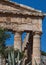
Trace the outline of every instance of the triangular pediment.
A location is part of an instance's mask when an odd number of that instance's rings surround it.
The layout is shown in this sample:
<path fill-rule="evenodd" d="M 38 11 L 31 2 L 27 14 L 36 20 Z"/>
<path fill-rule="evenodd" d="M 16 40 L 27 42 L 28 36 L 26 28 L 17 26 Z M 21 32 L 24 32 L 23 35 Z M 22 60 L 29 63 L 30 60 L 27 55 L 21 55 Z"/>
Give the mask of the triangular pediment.
<path fill-rule="evenodd" d="M 8 1 L 4 1 L 6 0 L 2 1 L 0 0 L 0 10 L 8 10 L 6 11 L 10 10 L 8 11 L 14 10 L 18 10 L 15 5 Z"/>
<path fill-rule="evenodd" d="M 43 13 L 41 11 L 37 10 L 36 10 L 33 8 L 20 4 L 18 4 L 8 0 L 0 0 L 0 12 L 7 12 L 11 13 L 11 12 L 15 14 L 16 13 L 20 14 L 18 13 L 25 14 L 32 15 L 36 15 L 43 16 Z"/>
<path fill-rule="evenodd" d="M 44 16 L 45 16 L 41 11 L 35 10 L 35 9 L 21 4 L 18 4 L 7 0 L 0 0 L 0 27 L 2 27 L 3 28 L 16 30 L 15 31 L 18 30 L 18 31 L 25 31 L 26 30 L 27 31 L 28 30 L 28 31 L 35 30 L 36 31 L 36 30 L 39 31 L 39 30 L 42 31 L 42 28 L 41 28 L 41 21 Z M 39 22 L 37 22 L 38 20 Z M 36 21 L 34 22 L 34 21 Z M 39 22 L 40 22 L 40 23 Z"/>

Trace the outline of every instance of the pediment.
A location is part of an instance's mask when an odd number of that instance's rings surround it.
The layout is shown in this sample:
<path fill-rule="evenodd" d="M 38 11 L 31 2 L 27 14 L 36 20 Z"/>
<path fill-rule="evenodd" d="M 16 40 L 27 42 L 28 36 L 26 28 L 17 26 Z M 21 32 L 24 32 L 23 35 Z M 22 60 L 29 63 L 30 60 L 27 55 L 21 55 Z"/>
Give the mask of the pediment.
<path fill-rule="evenodd" d="M 15 3 L 7 0 L 2 0 L 4 1 L 0 0 L 0 12 L 7 12 L 11 13 L 11 12 L 15 14 L 17 13 L 20 14 L 20 13 L 24 15 L 25 15 L 25 14 L 39 16 L 37 15 L 41 16 L 45 16 L 44 15 L 41 11 L 37 10 L 36 10 L 33 8 L 20 4 Z"/>
<path fill-rule="evenodd" d="M 34 31 L 38 30 L 36 31 L 42 31 L 42 27 L 41 24 L 42 26 L 41 22 L 42 24 L 42 19 L 45 15 L 40 11 L 34 9 L 30 7 L 19 4 L 15 3 L 12 2 L 7 0 L 8 1 L 4 0 L 3 1 L 1 0 L 0 1 L 0 27 L 8 29 L 11 29 L 17 31 L 15 30 L 22 31 L 26 31 L 24 30 L 28 31 L 27 30 L 29 31 L 34 30 L 32 31 L 36 30 Z M 9 16 L 9 14 L 10 14 L 10 15 Z M 18 16 L 18 14 L 19 14 L 19 15 Z M 21 15 L 22 15 L 22 16 L 21 17 Z M 29 15 L 29 16 L 28 17 L 28 15 Z"/>
<path fill-rule="evenodd" d="M 14 10 L 12 11 L 19 10 L 15 7 L 13 7 L 15 6 L 8 1 L 3 0 L 5 1 L 0 1 L 0 10 L 4 10 L 2 11 L 6 10 L 9 11 Z"/>

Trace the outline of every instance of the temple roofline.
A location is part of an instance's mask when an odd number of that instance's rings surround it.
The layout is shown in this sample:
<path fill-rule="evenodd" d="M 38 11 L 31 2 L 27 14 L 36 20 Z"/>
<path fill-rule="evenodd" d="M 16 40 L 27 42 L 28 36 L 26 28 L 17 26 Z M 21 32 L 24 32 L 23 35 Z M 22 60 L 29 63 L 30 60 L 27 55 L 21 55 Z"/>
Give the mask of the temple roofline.
<path fill-rule="evenodd" d="M 17 3 L 18 2 L 8 1 L 10 2 L 20 6 L 21 7 L 26 8 L 30 10 L 37 11 L 35 12 L 40 12 L 41 13 L 43 11 L 39 10 L 38 10 L 29 6 Z"/>
<path fill-rule="evenodd" d="M 19 3 L 8 0 L 4 0 L 4 2 L 8 2 L 12 4 L 17 5 L 24 8 L 34 11 L 41 13 L 43 12 L 40 10 L 38 10 L 34 8 L 30 7 L 26 5 L 20 4 Z M 2 0 L 0 0 L 0 1 L 1 1 Z"/>
<path fill-rule="evenodd" d="M 39 10 L 37 10 L 33 8 L 22 4 L 18 4 L 18 3 L 9 0 L 4 0 L 2 1 L 2 0 L 0 0 L 1 2 L 5 2 L 13 6 L 13 7 L 16 7 L 16 6 L 28 11 L 28 12 L 26 12 L 26 14 L 31 15 L 32 13 L 38 13 L 38 15 L 43 17 L 46 16 L 46 13 L 43 13 L 42 11 Z M 21 11 L 19 11 L 19 14 L 20 12 L 22 13 Z M 10 12 L 10 11 L 7 11 L 7 12 Z M 12 12 L 15 12 L 15 11 L 12 11 Z M 33 12 L 31 13 L 31 12 Z M 25 13 L 24 13 L 25 14 Z M 34 15 L 34 14 L 33 14 Z"/>

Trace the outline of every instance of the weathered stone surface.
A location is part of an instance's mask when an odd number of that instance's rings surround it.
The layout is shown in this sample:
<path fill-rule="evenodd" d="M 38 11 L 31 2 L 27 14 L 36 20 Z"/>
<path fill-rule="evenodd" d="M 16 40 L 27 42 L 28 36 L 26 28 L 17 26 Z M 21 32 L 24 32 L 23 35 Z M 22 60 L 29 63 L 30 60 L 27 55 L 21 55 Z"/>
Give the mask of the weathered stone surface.
<path fill-rule="evenodd" d="M 16 32 L 14 36 L 14 49 L 16 50 L 20 50 L 21 53 L 22 50 L 22 46 L 21 35 L 19 32 Z"/>
<path fill-rule="evenodd" d="M 29 33 L 31 31 L 36 32 L 40 32 L 39 33 L 42 32 L 42 20 L 45 15 L 46 14 L 44 14 L 40 11 L 34 9 L 30 7 L 24 6 L 23 5 L 14 3 L 7 0 L 0 0 L 0 27 L 13 30 L 15 32 L 14 41 L 14 48 L 15 50 L 18 49 L 21 51 L 22 45 L 21 47 L 22 43 L 21 45 L 22 41 L 21 43 L 22 39 L 21 41 L 21 36 L 20 32 L 24 32 L 25 31 Z M 40 51 L 40 37 L 38 33 L 37 33 L 33 36 L 33 41 L 30 42 L 33 43 L 33 48 L 31 50 L 33 49 L 33 56 L 30 52 L 28 53 L 30 53 L 29 56 L 31 54 L 32 56 L 32 65 L 35 65 L 35 63 L 34 59 L 36 59 L 36 61 L 39 65 L 40 61 L 40 54 L 41 56 Z M 23 43 L 26 43 L 27 42 L 28 36 L 27 34 L 26 42 Z M 27 54 L 27 49 L 25 52 L 25 56 Z M 28 57 L 24 58 L 27 59 L 27 58 Z M 30 49 L 28 50 L 29 51 L 30 51 Z M 29 39 L 29 41 L 30 41 L 30 40 Z M 32 44 L 31 43 L 31 45 L 32 45 Z M 28 46 L 29 48 L 29 45 Z M 29 57 L 28 58 L 29 60 Z"/>
<path fill-rule="evenodd" d="M 14 10 L 19 10 L 15 8 L 14 7 L 9 5 L 10 4 L 6 4 L 5 2 L 1 3 L 0 4 L 0 9 L 3 10 L 11 10 L 9 11 Z M 4 4 L 3 5 L 3 3 L 4 3 Z"/>
<path fill-rule="evenodd" d="M 33 36 L 33 54 L 32 54 L 32 65 L 36 65 L 36 63 L 38 64 L 40 64 L 41 61 L 41 57 L 40 57 L 41 56 L 41 53 L 40 53 L 40 35 L 39 35 L 39 32 L 37 32 L 34 34 L 34 36 Z M 35 62 L 36 62 L 36 63 Z"/>
<path fill-rule="evenodd" d="M 2 0 L 4 1 L 0 0 L 0 13 L 1 11 L 4 12 L 9 12 L 7 13 L 11 12 L 15 14 L 16 14 L 16 13 L 25 15 L 25 14 L 33 16 L 39 16 L 44 17 L 44 15 L 41 11 L 37 10 L 36 10 L 33 8 L 27 6 L 21 5 L 23 4 L 18 4 L 10 1 Z"/>
<path fill-rule="evenodd" d="M 12 17 L 14 18 L 8 17 L 10 18 L 6 17 L 0 17 L 0 23 L 1 27 L 12 29 L 16 31 L 18 30 L 21 31 L 26 31 L 24 30 L 32 31 L 30 30 L 37 31 L 42 31 L 42 20 L 40 19 L 36 20 L 38 19 L 32 19 L 32 21 L 29 17 L 28 19 L 22 18 L 24 20 L 20 20 L 22 19 L 18 17 L 19 18 Z"/>

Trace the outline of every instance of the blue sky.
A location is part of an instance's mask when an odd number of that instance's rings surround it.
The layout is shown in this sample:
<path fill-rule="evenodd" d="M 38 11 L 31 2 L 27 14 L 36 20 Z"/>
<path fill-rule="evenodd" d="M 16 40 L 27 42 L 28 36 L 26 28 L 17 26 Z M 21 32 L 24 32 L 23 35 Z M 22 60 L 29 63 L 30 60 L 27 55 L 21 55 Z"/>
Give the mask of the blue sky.
<path fill-rule="evenodd" d="M 46 0 L 12 0 L 13 2 L 17 2 L 17 3 L 26 5 L 32 7 L 36 9 L 41 10 L 41 11 L 46 13 Z M 46 16 L 43 21 L 42 26 L 43 32 L 42 30 L 43 33 L 41 37 L 41 49 L 46 52 Z M 14 36 L 11 32 L 11 38 L 6 41 L 7 45 L 12 45 L 13 45 L 14 41 L 13 43 L 14 39 Z M 8 43 L 9 43 L 10 44 L 8 44 Z"/>

